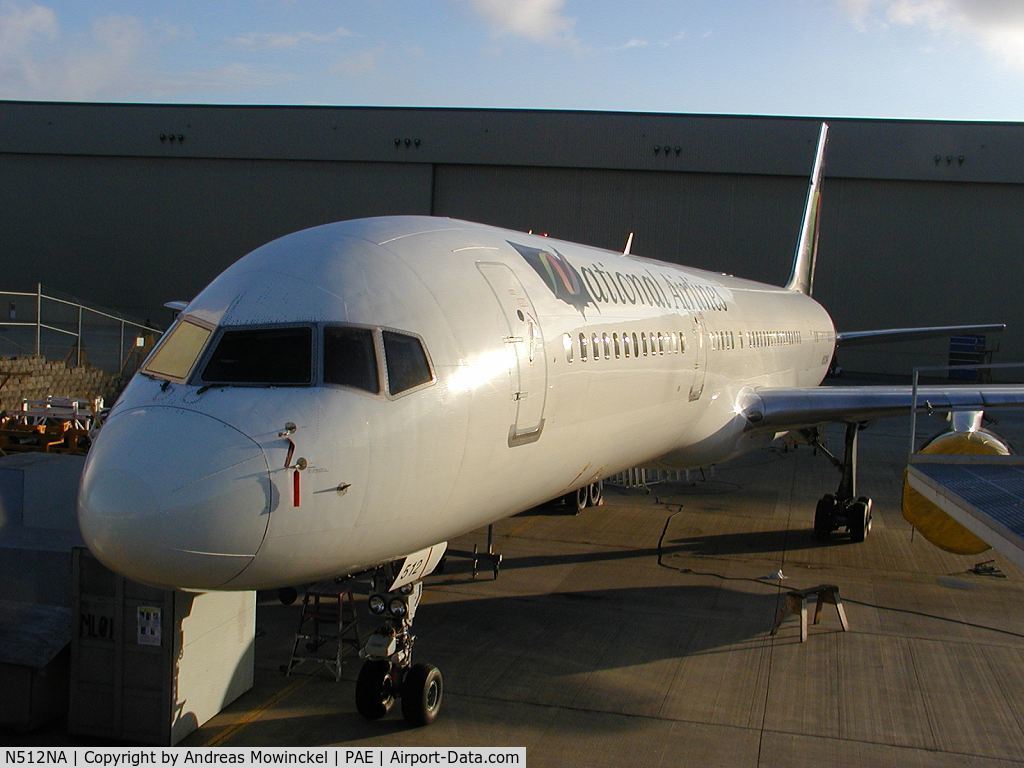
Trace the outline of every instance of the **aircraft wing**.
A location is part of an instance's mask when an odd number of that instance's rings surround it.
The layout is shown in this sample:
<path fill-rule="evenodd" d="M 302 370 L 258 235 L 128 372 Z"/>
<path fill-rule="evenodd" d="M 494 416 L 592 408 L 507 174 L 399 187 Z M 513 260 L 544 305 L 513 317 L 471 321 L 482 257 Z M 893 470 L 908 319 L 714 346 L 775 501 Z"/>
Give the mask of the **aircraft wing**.
<path fill-rule="evenodd" d="M 880 343 L 899 342 L 929 338 L 967 334 L 998 332 L 1005 330 L 1006 325 L 1001 323 L 991 324 L 963 325 L 884 329 L 841 332 L 836 334 L 836 340 L 837 346 L 842 347 Z"/>
<path fill-rule="evenodd" d="M 818 387 L 759 387 L 747 392 L 739 404 L 740 412 L 748 422 L 747 430 L 772 429 L 778 431 L 805 427 L 832 422 L 851 423 L 867 421 L 908 412 L 913 403 L 913 388 L 908 386 L 822 386 Z M 920 386 L 917 391 L 917 409 L 930 411 L 975 410 L 1024 406 L 1024 385 L 986 385 L 982 386 Z"/>

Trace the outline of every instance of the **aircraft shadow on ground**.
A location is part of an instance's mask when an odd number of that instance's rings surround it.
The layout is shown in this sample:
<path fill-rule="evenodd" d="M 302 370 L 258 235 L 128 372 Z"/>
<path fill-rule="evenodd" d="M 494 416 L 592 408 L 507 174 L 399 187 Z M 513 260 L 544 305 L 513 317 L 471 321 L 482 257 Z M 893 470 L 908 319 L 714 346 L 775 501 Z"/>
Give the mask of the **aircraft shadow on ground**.
<path fill-rule="evenodd" d="M 444 673 L 449 702 L 429 735 L 440 744 L 462 744 L 467 734 L 493 733 L 523 733 L 519 728 L 537 729 L 565 719 L 582 732 L 631 731 L 639 725 L 635 715 L 650 708 L 650 687 L 662 687 L 674 664 L 690 657 L 730 658 L 716 663 L 729 666 L 742 663 L 731 658 L 766 652 L 779 589 L 767 583 L 737 590 L 729 586 L 689 585 L 567 591 L 539 595 L 490 597 L 441 603 L 432 601 L 417 616 L 417 660 L 437 665 Z M 263 743 L 278 746 L 371 742 L 401 743 L 408 729 L 398 708 L 381 721 L 367 722 L 354 711 L 353 695 L 360 662 L 350 659 L 340 684 L 319 675 L 299 692 L 309 706 L 338 708 L 329 714 L 288 715 L 245 727 L 224 745 Z M 782 642 L 799 642 L 792 626 L 777 636 Z M 694 659 L 697 665 L 714 662 Z"/>
<path fill-rule="evenodd" d="M 768 531 L 756 531 L 726 534 L 700 535 L 691 537 L 671 539 L 663 549 L 666 554 L 676 553 L 709 556 L 793 551 L 845 545 L 850 543 L 848 538 L 839 533 L 834 533 L 828 541 L 819 541 L 815 537 L 812 529 L 803 530 L 781 529 Z"/>
<path fill-rule="evenodd" d="M 837 532 L 827 543 L 818 541 L 811 530 L 780 529 L 769 531 L 706 535 L 670 539 L 662 547 L 660 553 L 663 559 L 676 555 L 713 556 L 786 552 L 826 547 L 849 545 L 849 540 Z M 501 571 L 559 565 L 578 564 L 658 557 L 659 550 L 656 546 L 636 549 L 598 549 L 592 551 L 551 555 L 543 554 L 503 557 Z M 447 584 L 473 583 L 474 578 L 454 578 L 471 574 L 473 553 L 467 550 L 450 549 L 442 577 Z M 491 579 L 491 562 L 483 551 L 479 556 L 479 579 Z M 496 551 L 501 552 L 500 538 L 496 546 Z"/>

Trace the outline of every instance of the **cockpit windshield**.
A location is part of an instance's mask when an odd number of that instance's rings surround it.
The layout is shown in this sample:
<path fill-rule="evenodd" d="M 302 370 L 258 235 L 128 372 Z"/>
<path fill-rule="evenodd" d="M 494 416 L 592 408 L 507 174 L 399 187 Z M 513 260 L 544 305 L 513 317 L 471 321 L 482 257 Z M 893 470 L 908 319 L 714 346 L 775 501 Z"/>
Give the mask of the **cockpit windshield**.
<path fill-rule="evenodd" d="M 419 339 L 410 335 L 393 331 L 382 331 L 389 387 L 393 396 L 430 382 L 433 378 L 423 345 Z"/>
<path fill-rule="evenodd" d="M 170 330 L 143 368 L 143 372 L 162 378 L 183 381 L 187 379 L 213 331 L 183 318 L 179 323 Z"/>
<path fill-rule="evenodd" d="M 323 341 L 324 359 L 324 383 L 355 387 L 376 394 L 380 392 L 380 383 L 373 334 L 370 329 L 340 326 L 325 328 Z"/>
<path fill-rule="evenodd" d="M 312 329 L 308 327 L 278 327 L 272 328 L 224 330 L 202 373 L 202 379 L 205 384 L 260 384 L 309 385 L 312 379 Z"/>
<path fill-rule="evenodd" d="M 228 327 L 217 331 L 183 317 L 165 336 L 141 371 L 147 374 L 182 383 L 190 381 L 203 389 L 219 385 L 314 385 L 314 369 L 320 369 L 323 384 L 350 387 L 377 395 L 386 387 L 386 394 L 395 397 L 432 383 L 435 378 L 421 338 L 399 331 L 343 325 L 325 325 L 318 335 L 312 326 Z M 313 341 L 316 333 L 323 355 L 317 364 Z"/>

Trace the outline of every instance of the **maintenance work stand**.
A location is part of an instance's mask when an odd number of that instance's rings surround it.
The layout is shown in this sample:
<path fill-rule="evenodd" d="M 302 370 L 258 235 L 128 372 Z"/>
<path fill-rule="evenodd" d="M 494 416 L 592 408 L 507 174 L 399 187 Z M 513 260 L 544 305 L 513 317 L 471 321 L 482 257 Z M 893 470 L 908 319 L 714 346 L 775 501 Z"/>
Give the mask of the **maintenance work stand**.
<path fill-rule="evenodd" d="M 307 589 L 304 595 L 298 628 L 295 634 L 290 657 L 284 673 L 288 676 L 297 667 L 307 662 L 324 666 L 333 674 L 336 682 L 341 680 L 343 662 L 346 655 L 357 655 L 362 646 L 351 582 L 326 581 L 316 584 Z"/>

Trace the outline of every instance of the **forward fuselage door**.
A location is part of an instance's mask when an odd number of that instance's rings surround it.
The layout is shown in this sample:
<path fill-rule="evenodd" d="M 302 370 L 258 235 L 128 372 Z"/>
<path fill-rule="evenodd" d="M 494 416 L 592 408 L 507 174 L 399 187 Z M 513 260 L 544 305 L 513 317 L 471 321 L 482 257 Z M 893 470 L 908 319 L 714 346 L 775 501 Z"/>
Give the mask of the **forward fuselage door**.
<path fill-rule="evenodd" d="M 693 321 L 692 332 L 692 340 L 694 352 L 694 376 L 689 395 L 689 401 L 699 400 L 703 392 L 707 363 L 707 335 L 705 322 L 703 316 L 700 312 L 694 312 L 691 316 Z"/>
<path fill-rule="evenodd" d="M 542 429 L 546 392 L 546 358 L 542 332 L 536 311 L 520 281 L 509 267 L 500 263 L 478 262 L 477 267 L 489 284 L 506 320 L 508 332 L 502 340 L 510 349 L 515 366 L 512 397 L 516 403 L 516 417 L 509 434 L 509 445 L 515 445 L 530 442 L 539 438 Z"/>

